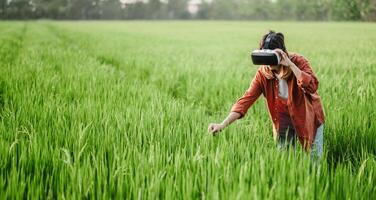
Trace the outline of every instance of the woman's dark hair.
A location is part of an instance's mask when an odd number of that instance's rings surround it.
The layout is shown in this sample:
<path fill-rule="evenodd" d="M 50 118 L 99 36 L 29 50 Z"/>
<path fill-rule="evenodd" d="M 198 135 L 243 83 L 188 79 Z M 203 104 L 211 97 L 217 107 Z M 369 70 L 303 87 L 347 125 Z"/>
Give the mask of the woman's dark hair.
<path fill-rule="evenodd" d="M 278 48 L 282 50 L 287 53 L 287 49 L 286 49 L 284 41 L 284 37 L 283 33 L 279 32 L 276 32 L 272 30 L 269 31 L 269 32 L 264 35 L 263 36 L 261 41 L 260 42 L 260 49 L 273 49 L 271 50 Z"/>
<path fill-rule="evenodd" d="M 282 50 L 289 56 L 289 55 L 285 46 L 284 40 L 284 36 L 281 32 L 276 33 L 276 32 L 271 30 L 263 36 L 261 41 L 260 42 L 260 49 L 273 49 L 271 50 L 278 48 Z M 292 71 L 290 67 L 288 67 L 281 65 L 282 78 L 286 80 L 291 77 Z M 274 78 L 274 74 L 269 66 L 265 65 L 261 67 L 261 72 L 268 78 Z"/>

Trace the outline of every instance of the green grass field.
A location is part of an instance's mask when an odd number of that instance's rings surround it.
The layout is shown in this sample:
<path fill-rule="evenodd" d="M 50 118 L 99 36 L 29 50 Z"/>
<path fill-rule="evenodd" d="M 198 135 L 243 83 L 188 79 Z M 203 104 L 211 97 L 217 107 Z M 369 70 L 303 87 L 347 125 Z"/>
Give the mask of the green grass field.
<path fill-rule="evenodd" d="M 66 22 L 37 21 L 33 22 L 0 22 L 0 199 L 42 198 L 75 199 L 79 198 L 102 199 L 276 199 L 375 199 L 376 195 L 376 75 L 376 24 L 367 23 L 253 22 L 181 22 L 177 21 L 161 22 Z M 278 151 L 272 137 L 272 127 L 263 96 L 258 100 L 245 117 L 229 127 L 217 137 L 210 136 L 207 131 L 209 122 L 220 122 L 228 113 L 232 105 L 246 90 L 257 69 L 249 60 L 249 52 L 257 47 L 260 38 L 269 28 L 285 33 L 287 50 L 304 55 L 310 62 L 320 82 L 319 90 L 326 113 L 325 138 L 325 156 L 319 173 L 315 170 L 308 174 L 310 164 L 309 155 L 298 150 L 296 154 Z"/>

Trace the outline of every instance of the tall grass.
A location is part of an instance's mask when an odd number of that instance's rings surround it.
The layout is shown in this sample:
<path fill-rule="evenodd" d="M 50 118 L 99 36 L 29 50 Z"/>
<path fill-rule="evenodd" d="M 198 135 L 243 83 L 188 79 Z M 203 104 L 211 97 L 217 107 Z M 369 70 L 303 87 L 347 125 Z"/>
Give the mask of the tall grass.
<path fill-rule="evenodd" d="M 41 22 L 0 22 L 0 51 L 0 195 L 1 199 L 42 198 L 74 199 L 78 198 L 177 199 L 353 199 L 374 199 L 376 192 L 376 129 L 375 125 L 376 53 L 376 24 L 359 23 L 191 22 Z M 264 100 L 261 96 L 245 118 L 235 123 L 216 137 L 209 136 L 205 130 L 210 122 L 219 121 L 227 115 L 231 106 L 248 86 L 257 68 L 251 65 L 248 56 L 249 51 L 257 47 L 260 36 L 270 28 L 285 32 L 288 50 L 301 53 L 308 58 L 320 81 L 319 91 L 326 112 L 325 139 L 325 156 L 319 172 L 314 169 L 309 173 L 310 163 L 308 155 L 299 151 L 295 153 L 278 151 L 272 138 L 271 126 Z"/>

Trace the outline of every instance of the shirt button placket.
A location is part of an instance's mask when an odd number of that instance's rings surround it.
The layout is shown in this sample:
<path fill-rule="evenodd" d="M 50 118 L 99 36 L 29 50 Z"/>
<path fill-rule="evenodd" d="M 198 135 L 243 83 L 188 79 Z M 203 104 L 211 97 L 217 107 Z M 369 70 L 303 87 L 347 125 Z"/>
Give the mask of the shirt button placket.
<path fill-rule="evenodd" d="M 275 99 L 277 102 L 278 98 L 279 88 L 278 89 L 279 83 L 278 78 L 275 78 L 275 86 L 276 90 L 275 95 Z M 277 108 L 275 105 L 275 114 L 277 114 Z M 274 121 L 277 122 L 277 118 L 275 117 L 274 116 Z"/>

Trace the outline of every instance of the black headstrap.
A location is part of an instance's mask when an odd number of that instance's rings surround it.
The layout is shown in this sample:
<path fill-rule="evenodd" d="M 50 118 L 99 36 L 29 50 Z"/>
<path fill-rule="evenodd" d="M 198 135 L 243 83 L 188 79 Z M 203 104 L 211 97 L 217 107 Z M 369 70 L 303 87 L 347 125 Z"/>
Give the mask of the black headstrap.
<path fill-rule="evenodd" d="M 270 49 L 270 44 L 272 39 L 274 38 L 275 34 L 276 33 L 270 33 L 265 40 L 263 47 L 263 49 Z"/>

